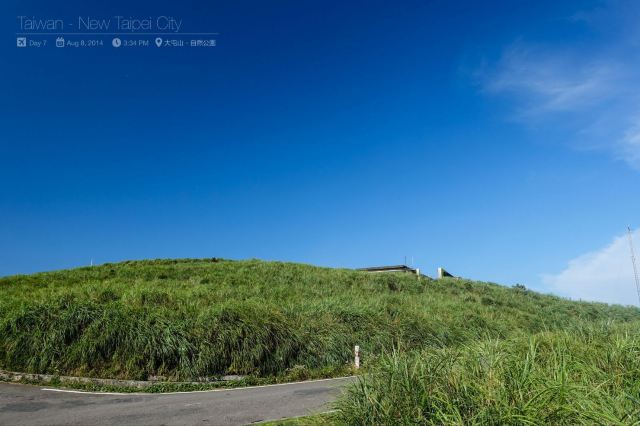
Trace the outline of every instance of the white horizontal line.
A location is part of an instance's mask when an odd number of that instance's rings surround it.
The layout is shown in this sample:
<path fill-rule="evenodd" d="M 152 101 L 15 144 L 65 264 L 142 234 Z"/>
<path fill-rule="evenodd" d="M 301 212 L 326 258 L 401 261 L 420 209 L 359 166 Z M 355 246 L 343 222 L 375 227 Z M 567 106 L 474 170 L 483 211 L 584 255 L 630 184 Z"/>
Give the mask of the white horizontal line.
<path fill-rule="evenodd" d="M 68 393 L 87 394 L 100 395 L 98 394 L 113 395 L 129 395 L 129 393 L 105 392 L 92 392 L 88 391 L 72 390 L 67 389 L 51 388 L 43 388 L 40 390 L 45 391 L 59 392 Z"/>
<path fill-rule="evenodd" d="M 196 393 L 219 392 L 237 391 L 251 389 L 303 384 L 330 381 L 341 380 L 358 377 L 356 376 L 344 376 L 344 377 L 321 379 L 284 383 L 270 384 L 231 388 L 219 388 L 206 390 L 188 391 L 166 392 L 104 392 L 86 391 L 66 389 L 56 388 L 42 388 L 41 391 L 46 391 L 70 393 L 94 395 L 162 395 L 181 394 Z"/>
<path fill-rule="evenodd" d="M 176 33 L 104 33 L 90 32 L 86 33 L 74 32 L 17 32 L 16 35 L 108 35 L 131 36 L 158 35 L 167 35 L 165 36 L 174 35 L 174 36 L 181 35 L 219 35 L 219 33 L 182 33 L 184 32 Z"/>

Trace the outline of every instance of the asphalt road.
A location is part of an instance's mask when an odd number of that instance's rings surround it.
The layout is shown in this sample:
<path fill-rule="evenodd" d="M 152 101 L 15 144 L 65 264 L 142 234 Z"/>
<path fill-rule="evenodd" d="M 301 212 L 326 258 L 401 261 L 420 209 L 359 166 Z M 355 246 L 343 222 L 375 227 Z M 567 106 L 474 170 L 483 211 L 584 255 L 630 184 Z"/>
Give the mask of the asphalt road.
<path fill-rule="evenodd" d="M 344 378 L 289 384 L 187 393 L 149 394 L 124 394 L 72 393 L 49 390 L 40 386 L 0 383 L 0 425 L 105 425 L 109 424 L 128 425 L 194 425 L 243 425 L 266 420 L 271 420 L 304 415 L 330 410 L 329 402 L 339 395 L 343 386 L 353 379 Z"/>

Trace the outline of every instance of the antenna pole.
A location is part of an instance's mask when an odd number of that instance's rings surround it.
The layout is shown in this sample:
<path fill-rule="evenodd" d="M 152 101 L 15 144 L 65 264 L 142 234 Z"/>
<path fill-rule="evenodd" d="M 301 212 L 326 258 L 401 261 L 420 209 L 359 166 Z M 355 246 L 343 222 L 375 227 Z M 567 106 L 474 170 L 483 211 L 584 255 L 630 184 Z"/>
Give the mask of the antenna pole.
<path fill-rule="evenodd" d="M 632 232 L 630 227 L 628 227 L 628 236 L 631 255 L 631 258 L 633 266 L 635 281 L 637 291 L 639 300 L 640 303 L 640 280 L 636 264 L 635 253 L 632 238 Z"/>

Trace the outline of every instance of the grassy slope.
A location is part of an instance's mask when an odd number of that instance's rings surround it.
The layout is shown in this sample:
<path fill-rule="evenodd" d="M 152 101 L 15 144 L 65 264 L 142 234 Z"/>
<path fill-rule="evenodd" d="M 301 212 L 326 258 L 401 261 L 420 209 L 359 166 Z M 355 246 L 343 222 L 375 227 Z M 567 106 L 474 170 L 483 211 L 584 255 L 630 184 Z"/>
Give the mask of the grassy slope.
<path fill-rule="evenodd" d="M 437 351 L 454 350 L 488 340 L 521 339 L 545 331 L 579 331 L 602 321 L 621 323 L 640 320 L 638 309 L 573 302 L 554 297 L 485 283 L 452 280 L 432 281 L 401 274 L 374 274 L 275 262 L 194 260 L 129 262 L 0 279 L 0 369 L 71 375 L 141 379 L 160 374 L 177 380 L 236 373 L 260 376 L 295 374 L 302 378 L 313 373 L 339 374 L 351 360 L 353 345 L 361 345 L 365 364 L 379 354 L 400 348 L 404 351 L 420 350 Z"/>
<path fill-rule="evenodd" d="M 394 425 L 404 424 L 527 425 L 640 425 L 640 342 L 637 323 L 632 326 L 586 326 L 580 330 L 547 332 L 528 337 L 516 337 L 500 340 L 472 342 L 459 349 L 441 349 L 433 351 L 412 351 L 382 357 L 339 402 L 331 424 Z M 315 424 L 322 424 L 322 418 L 309 419 Z"/>

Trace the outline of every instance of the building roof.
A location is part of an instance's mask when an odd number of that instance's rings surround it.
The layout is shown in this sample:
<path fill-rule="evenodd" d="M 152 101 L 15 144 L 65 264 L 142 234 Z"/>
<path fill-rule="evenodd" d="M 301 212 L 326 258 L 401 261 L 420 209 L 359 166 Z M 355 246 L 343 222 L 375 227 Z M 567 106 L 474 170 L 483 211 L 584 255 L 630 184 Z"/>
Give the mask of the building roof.
<path fill-rule="evenodd" d="M 395 265 L 391 266 L 381 266 L 362 268 L 356 269 L 360 271 L 373 272 L 392 272 L 396 271 L 401 272 L 408 272 L 417 273 L 416 269 L 410 267 L 406 265 Z"/>

